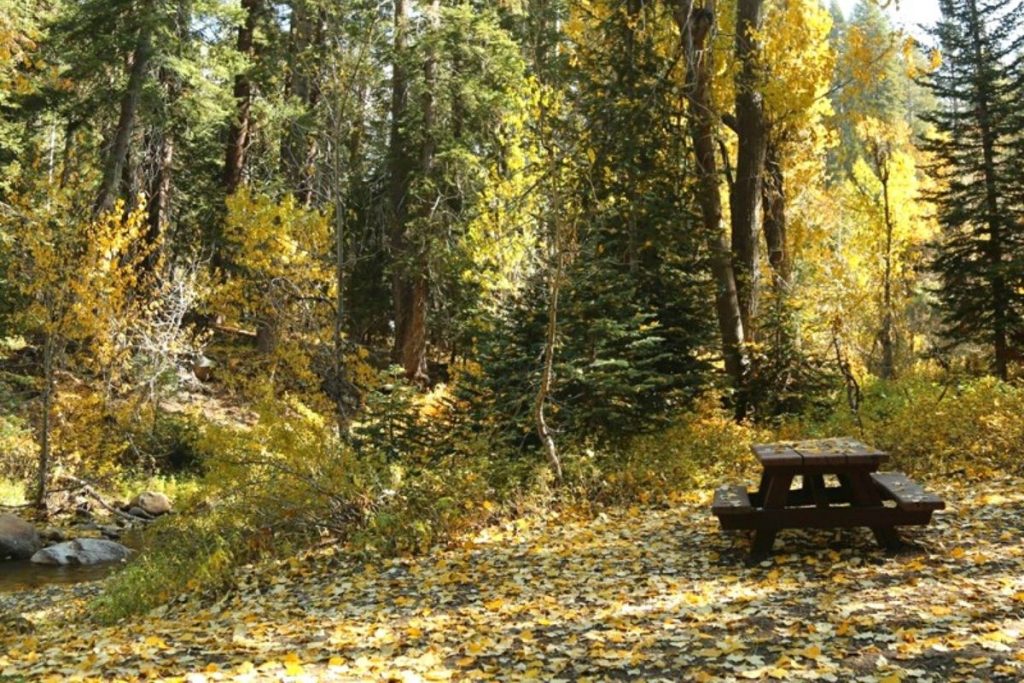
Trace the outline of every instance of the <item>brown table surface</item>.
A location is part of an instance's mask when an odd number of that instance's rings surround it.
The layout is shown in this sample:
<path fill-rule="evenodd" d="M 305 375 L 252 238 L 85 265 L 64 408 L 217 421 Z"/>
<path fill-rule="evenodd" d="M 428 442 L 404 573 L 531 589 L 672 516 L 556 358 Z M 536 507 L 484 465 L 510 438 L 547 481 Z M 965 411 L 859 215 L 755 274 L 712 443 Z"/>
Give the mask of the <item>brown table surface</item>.
<path fill-rule="evenodd" d="M 809 467 L 836 465 L 864 466 L 870 468 L 875 468 L 888 458 L 887 454 L 848 437 L 834 438 L 752 445 L 752 450 L 759 461 L 765 468 L 774 467 Z"/>

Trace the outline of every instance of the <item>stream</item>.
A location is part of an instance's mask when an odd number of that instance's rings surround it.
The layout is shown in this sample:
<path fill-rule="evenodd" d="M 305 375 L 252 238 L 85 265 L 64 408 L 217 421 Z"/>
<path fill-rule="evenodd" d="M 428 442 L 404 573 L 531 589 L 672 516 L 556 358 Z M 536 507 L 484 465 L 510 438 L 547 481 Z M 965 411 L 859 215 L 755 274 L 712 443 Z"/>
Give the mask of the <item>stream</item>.
<path fill-rule="evenodd" d="M 64 585 L 101 580 L 125 565 L 121 563 L 111 563 L 89 566 L 74 566 L 64 567 L 34 564 L 26 560 L 24 561 L 8 561 L 0 562 L 0 593 L 11 593 L 37 589 L 54 584 Z"/>

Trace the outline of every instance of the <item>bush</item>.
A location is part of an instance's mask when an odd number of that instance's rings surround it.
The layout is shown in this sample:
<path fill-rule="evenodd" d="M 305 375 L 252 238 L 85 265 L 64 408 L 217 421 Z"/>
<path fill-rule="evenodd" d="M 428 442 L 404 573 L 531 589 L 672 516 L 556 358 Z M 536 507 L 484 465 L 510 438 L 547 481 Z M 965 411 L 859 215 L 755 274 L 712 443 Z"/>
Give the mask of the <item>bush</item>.
<path fill-rule="evenodd" d="M 348 542 L 352 552 L 374 556 L 423 551 L 439 540 L 484 521 L 498 507 L 490 497 L 488 452 L 452 453 L 426 459 L 423 453 L 407 452 L 400 463 L 393 460 L 389 450 L 359 453 L 337 439 L 335 424 L 294 398 L 262 405 L 257 423 L 251 428 L 204 424 L 198 442 L 204 474 L 195 495 L 178 507 L 183 513 L 157 522 L 145 533 L 139 559 L 109 581 L 107 589 L 95 605 L 97 617 L 106 622 L 148 610 L 183 591 L 224 586 L 233 566 L 259 558 L 285 557 L 327 533 L 340 542 Z"/>
<path fill-rule="evenodd" d="M 148 471 L 170 474 L 196 474 L 200 472 L 202 458 L 199 449 L 200 427 L 195 418 L 188 415 L 179 415 L 162 413 L 154 417 L 148 416 L 129 425 L 127 439 L 130 445 L 121 464 L 128 468 L 137 470 L 139 466 Z"/>
<path fill-rule="evenodd" d="M 713 488 L 726 479 L 745 481 L 754 462 L 750 453 L 750 444 L 772 440 L 773 435 L 770 431 L 745 424 L 737 424 L 714 397 L 708 396 L 697 403 L 693 410 L 679 417 L 667 428 L 657 433 L 635 437 L 621 449 L 590 451 L 583 459 L 566 458 L 571 470 L 575 476 L 580 476 L 580 462 L 591 471 L 580 483 L 587 496 L 600 502 L 627 503 L 673 502 L 696 488 L 704 489 Z"/>
<path fill-rule="evenodd" d="M 811 428 L 822 435 L 850 434 L 892 454 L 892 467 L 922 474 L 960 473 L 980 477 L 1000 472 L 1023 472 L 1022 456 L 1024 449 L 1024 388 L 992 378 L 969 379 L 951 384 L 940 378 L 918 375 L 895 381 L 874 380 L 866 384 L 858 417 L 848 409 L 838 409 L 831 418 Z"/>

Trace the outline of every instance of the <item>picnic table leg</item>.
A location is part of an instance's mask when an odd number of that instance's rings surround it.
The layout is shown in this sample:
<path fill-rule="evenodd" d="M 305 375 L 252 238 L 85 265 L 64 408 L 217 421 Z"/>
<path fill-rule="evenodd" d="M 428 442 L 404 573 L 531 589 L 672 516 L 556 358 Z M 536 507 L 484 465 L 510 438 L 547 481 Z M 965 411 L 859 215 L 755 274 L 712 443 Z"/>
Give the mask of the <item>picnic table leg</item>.
<path fill-rule="evenodd" d="M 765 499 L 767 494 L 768 486 L 771 480 L 771 476 L 767 471 L 763 471 L 760 480 L 757 491 L 751 495 L 751 502 L 756 507 L 763 507 Z"/>
<path fill-rule="evenodd" d="M 842 485 L 850 490 L 852 498 L 852 505 L 860 507 L 879 507 L 883 505 L 881 497 L 868 472 L 864 471 L 843 476 Z M 902 546 L 902 542 L 894 526 L 872 526 L 871 529 L 879 545 L 891 551 L 897 550 Z"/>
<path fill-rule="evenodd" d="M 789 491 L 794 474 L 766 474 L 762 481 L 762 489 L 764 493 L 764 499 L 762 507 L 766 509 L 781 509 L 785 507 Z M 777 528 L 760 528 L 755 531 L 751 553 L 753 557 L 764 556 L 770 552 L 774 543 Z"/>
<path fill-rule="evenodd" d="M 803 477 L 803 488 L 810 491 L 811 496 L 817 508 L 822 509 L 827 509 L 829 505 L 823 474 L 805 474 Z"/>

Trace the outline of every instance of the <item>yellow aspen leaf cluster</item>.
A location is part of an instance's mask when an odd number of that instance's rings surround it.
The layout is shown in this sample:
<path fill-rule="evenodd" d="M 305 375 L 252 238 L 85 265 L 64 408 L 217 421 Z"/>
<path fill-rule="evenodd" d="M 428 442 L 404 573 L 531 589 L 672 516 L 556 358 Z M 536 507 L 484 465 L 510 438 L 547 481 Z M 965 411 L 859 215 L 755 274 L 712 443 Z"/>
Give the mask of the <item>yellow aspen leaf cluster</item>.
<path fill-rule="evenodd" d="M 291 376 L 304 383 L 314 383 L 316 379 L 310 368 L 310 358 L 318 347 L 328 343 L 336 293 L 332 252 L 333 245 L 329 214 L 304 207 L 290 194 L 278 200 L 243 188 L 227 199 L 227 214 L 224 232 L 229 265 L 212 296 L 212 307 L 230 324 L 257 331 L 265 339 L 271 365 L 287 367 Z"/>

